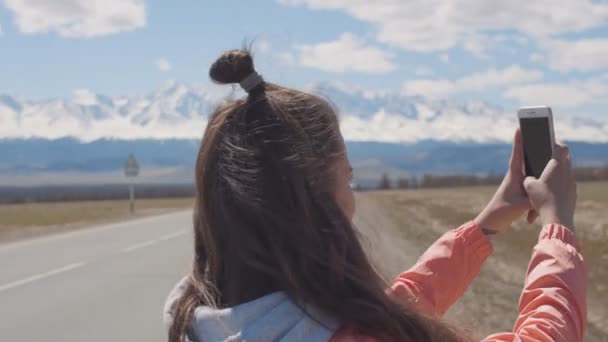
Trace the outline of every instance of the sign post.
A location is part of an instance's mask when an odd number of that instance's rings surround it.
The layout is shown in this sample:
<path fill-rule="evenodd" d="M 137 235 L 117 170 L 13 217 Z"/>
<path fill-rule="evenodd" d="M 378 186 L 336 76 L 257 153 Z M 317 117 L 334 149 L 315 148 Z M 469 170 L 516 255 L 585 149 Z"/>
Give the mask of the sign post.
<path fill-rule="evenodd" d="M 134 204 L 135 199 L 134 188 L 134 180 L 139 174 L 139 165 L 133 154 L 129 154 L 129 156 L 125 164 L 124 171 L 125 176 L 129 179 L 130 183 L 129 184 L 130 211 L 131 214 L 133 214 L 135 209 Z"/>

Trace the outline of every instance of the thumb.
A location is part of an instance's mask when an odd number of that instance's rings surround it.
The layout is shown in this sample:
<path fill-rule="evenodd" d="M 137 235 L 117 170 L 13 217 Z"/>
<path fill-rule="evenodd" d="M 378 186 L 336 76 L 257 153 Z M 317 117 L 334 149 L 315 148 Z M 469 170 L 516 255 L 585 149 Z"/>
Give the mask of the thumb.
<path fill-rule="evenodd" d="M 534 177 L 529 176 L 525 178 L 523 183 L 526 193 L 528 193 L 534 186 L 534 185 L 538 180 Z"/>
<path fill-rule="evenodd" d="M 522 140 L 521 133 L 519 129 L 517 129 L 514 136 L 511 158 L 509 162 L 509 167 L 512 172 L 519 173 L 523 173 L 523 166 L 524 160 L 523 153 Z"/>
<path fill-rule="evenodd" d="M 527 217 L 527 222 L 531 224 L 534 223 L 534 222 L 539 215 L 538 214 L 535 210 L 529 210 Z"/>

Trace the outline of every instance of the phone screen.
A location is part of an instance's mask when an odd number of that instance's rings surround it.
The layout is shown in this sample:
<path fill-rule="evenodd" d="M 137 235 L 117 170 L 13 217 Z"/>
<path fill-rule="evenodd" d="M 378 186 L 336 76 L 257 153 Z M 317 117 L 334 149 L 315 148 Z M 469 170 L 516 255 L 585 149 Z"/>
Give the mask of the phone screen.
<path fill-rule="evenodd" d="M 552 157 L 552 151 L 549 121 L 549 117 L 541 117 L 539 118 L 520 118 L 520 127 L 522 135 L 525 163 L 526 176 L 540 177 L 545 167 Z"/>

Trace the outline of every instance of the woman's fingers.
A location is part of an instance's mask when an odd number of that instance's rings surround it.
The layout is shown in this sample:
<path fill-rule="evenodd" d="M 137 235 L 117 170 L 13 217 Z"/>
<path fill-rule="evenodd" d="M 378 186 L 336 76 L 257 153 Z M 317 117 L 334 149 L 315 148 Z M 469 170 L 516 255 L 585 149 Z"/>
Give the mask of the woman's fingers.
<path fill-rule="evenodd" d="M 527 216 L 527 222 L 530 224 L 534 223 L 534 222 L 538 216 L 538 213 L 534 210 L 529 210 Z"/>
<path fill-rule="evenodd" d="M 553 158 L 549 161 L 542 173 L 540 179 L 546 181 L 549 176 L 556 173 L 568 174 L 568 175 L 572 173 L 571 166 L 571 159 L 569 149 L 565 144 L 557 143 L 554 148 L 553 154 Z"/>
<path fill-rule="evenodd" d="M 523 161 L 524 159 L 521 133 L 518 128 L 515 133 L 513 142 L 511 158 L 510 157 L 509 167 L 512 172 L 523 172 Z"/>
<path fill-rule="evenodd" d="M 542 174 L 539 180 L 527 179 L 524 182 L 525 190 L 533 206 L 541 215 L 542 224 L 559 223 L 573 230 L 573 219 L 576 201 L 576 184 L 573 177 L 573 173 L 571 165 L 571 159 L 568 147 L 562 144 L 556 144 L 554 150 L 553 158 L 549 161 Z"/>
<path fill-rule="evenodd" d="M 526 192 L 534 191 L 535 186 L 537 186 L 539 181 L 536 178 L 532 177 L 527 177 L 524 181 L 524 187 Z M 533 209 L 532 209 L 528 211 L 527 216 L 527 221 L 530 225 L 531 224 L 537 219 L 539 215 L 537 211 Z"/>
<path fill-rule="evenodd" d="M 570 155 L 568 146 L 564 144 L 560 143 L 556 143 L 554 151 L 554 155 L 553 157 L 557 160 L 561 162 L 565 162 L 568 161 Z"/>

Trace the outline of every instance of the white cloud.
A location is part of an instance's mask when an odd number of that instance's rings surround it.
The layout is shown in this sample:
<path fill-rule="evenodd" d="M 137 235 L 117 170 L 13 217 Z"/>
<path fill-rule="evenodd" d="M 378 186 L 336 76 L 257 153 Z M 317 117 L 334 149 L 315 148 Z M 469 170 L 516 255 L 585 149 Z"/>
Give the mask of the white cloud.
<path fill-rule="evenodd" d="M 172 69 L 172 65 L 167 59 L 163 58 L 160 58 L 155 61 L 155 63 L 156 65 L 159 70 L 164 72 L 168 71 Z"/>
<path fill-rule="evenodd" d="M 348 32 L 342 34 L 338 40 L 316 44 L 300 44 L 295 46 L 297 54 L 294 58 L 297 63 L 303 66 L 309 67 L 331 72 L 340 72 L 353 71 L 357 72 L 378 74 L 390 72 L 396 69 L 392 54 L 377 47 L 370 45 L 363 40 Z"/>
<path fill-rule="evenodd" d="M 529 39 L 524 36 L 520 35 L 503 35 L 499 34 L 495 36 L 494 35 L 493 39 L 498 42 L 506 42 L 511 41 L 520 45 L 526 45 L 529 43 Z"/>
<path fill-rule="evenodd" d="M 440 61 L 445 64 L 449 64 L 450 60 L 449 55 L 446 53 L 444 53 L 440 55 L 439 58 Z"/>
<path fill-rule="evenodd" d="M 490 44 L 493 45 L 492 41 L 487 38 L 487 36 L 478 35 L 474 35 L 474 38 L 468 39 L 464 42 L 463 48 L 471 53 L 475 56 L 479 58 L 488 58 L 487 50 Z"/>
<path fill-rule="evenodd" d="M 608 95 L 608 77 L 595 77 L 590 79 L 579 81 L 573 81 L 565 83 L 540 83 L 516 86 L 510 88 L 505 91 L 503 95 L 508 98 L 512 98 L 517 100 L 523 105 L 548 104 L 554 106 L 559 106 L 567 108 L 572 108 L 577 106 L 603 102 L 604 104 Z"/>
<path fill-rule="evenodd" d="M 415 69 L 415 74 L 419 76 L 428 76 L 433 74 L 433 70 L 431 68 L 424 66 L 420 66 Z"/>
<path fill-rule="evenodd" d="M 281 4 L 296 6 L 305 5 L 312 9 L 325 10 L 337 10 L 345 12 L 357 19 L 376 25 L 378 29 L 376 37 L 381 42 L 405 49 L 417 51 L 434 51 L 445 50 L 471 39 L 476 34 L 503 30 L 514 30 L 535 39 L 546 37 L 566 32 L 579 32 L 604 25 L 608 17 L 608 3 L 589 0 L 538 0 L 534 1 L 524 0 L 498 1 L 476 0 L 413 0 L 409 1 L 387 0 L 366 1 L 362 0 L 276 0 Z"/>
<path fill-rule="evenodd" d="M 537 53 L 533 53 L 529 56 L 529 60 L 532 62 L 542 62 L 546 59 L 545 58 L 542 54 Z"/>
<path fill-rule="evenodd" d="M 271 49 L 271 43 L 266 40 L 257 40 L 254 46 L 256 48 L 254 49 L 262 53 L 268 53 Z"/>
<path fill-rule="evenodd" d="M 64 37 L 90 37 L 101 36 L 126 31 L 131 31 L 144 26 L 146 21 L 146 17 L 144 0 L 63 0 L 59 1 L 41 0 L 5 0 L 6 7 L 13 12 L 17 26 L 24 33 L 36 33 L 55 32 Z"/>
<path fill-rule="evenodd" d="M 520 34 L 485 34 L 473 33 L 462 39 L 462 47 L 478 58 L 485 59 L 490 58 L 490 52 L 507 51 L 513 51 L 515 45 L 528 45 L 528 39 Z"/>
<path fill-rule="evenodd" d="M 359 96 L 366 100 L 371 100 L 386 96 L 392 92 L 389 90 L 375 87 L 373 88 L 366 88 L 354 83 L 347 83 L 342 81 L 334 80 L 319 83 L 317 82 L 311 83 L 305 86 L 303 90 L 312 93 L 318 94 L 332 101 L 341 98 L 345 93 L 349 96 Z"/>
<path fill-rule="evenodd" d="M 548 51 L 549 66 L 553 69 L 563 72 L 578 70 L 579 71 L 586 71 L 608 67 L 608 39 L 604 38 L 598 39 L 584 39 L 572 41 L 560 40 L 552 40 L 541 43 Z"/>
<path fill-rule="evenodd" d="M 296 58 L 292 53 L 288 52 L 281 52 L 276 54 L 276 57 L 280 63 L 287 65 L 292 66 L 296 64 Z"/>
<path fill-rule="evenodd" d="M 417 94 L 433 98 L 443 98 L 459 92 L 474 91 L 484 90 L 490 87 L 496 87 L 527 83 L 537 81 L 543 78 L 543 74 L 541 71 L 523 68 L 518 65 L 513 65 L 502 70 L 492 69 L 472 74 L 456 80 L 447 80 L 443 79 L 439 80 L 423 79 L 407 81 L 403 86 L 403 92 L 410 95 Z"/>

